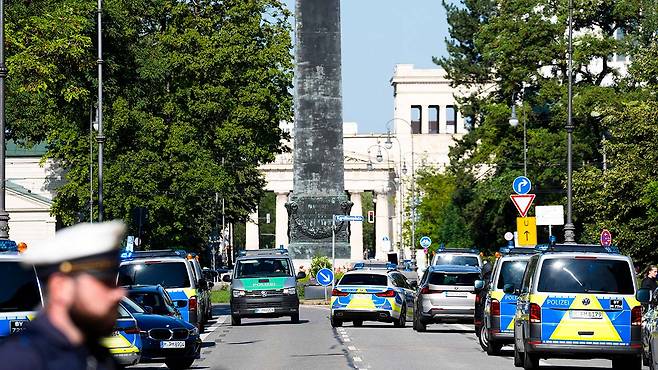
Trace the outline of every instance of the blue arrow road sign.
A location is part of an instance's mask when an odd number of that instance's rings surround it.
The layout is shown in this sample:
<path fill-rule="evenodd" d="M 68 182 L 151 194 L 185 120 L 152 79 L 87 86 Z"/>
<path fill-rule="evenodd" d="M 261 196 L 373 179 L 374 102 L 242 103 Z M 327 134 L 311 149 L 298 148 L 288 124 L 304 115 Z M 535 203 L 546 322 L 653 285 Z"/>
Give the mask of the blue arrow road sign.
<path fill-rule="evenodd" d="M 428 248 L 431 244 L 432 241 L 430 237 L 426 236 L 423 236 L 420 240 L 420 245 L 424 248 Z"/>
<path fill-rule="evenodd" d="M 334 275 L 331 269 L 324 268 L 320 270 L 319 270 L 316 276 L 316 280 L 320 285 L 325 286 L 331 285 L 334 279 Z"/>
<path fill-rule="evenodd" d="M 519 176 L 514 180 L 513 185 L 513 191 L 518 194 L 521 195 L 527 194 L 530 191 L 532 186 L 531 182 L 527 177 L 523 176 Z"/>
<path fill-rule="evenodd" d="M 337 222 L 349 221 L 362 222 L 364 219 L 364 217 L 362 216 L 342 215 L 336 215 L 334 216 Z"/>

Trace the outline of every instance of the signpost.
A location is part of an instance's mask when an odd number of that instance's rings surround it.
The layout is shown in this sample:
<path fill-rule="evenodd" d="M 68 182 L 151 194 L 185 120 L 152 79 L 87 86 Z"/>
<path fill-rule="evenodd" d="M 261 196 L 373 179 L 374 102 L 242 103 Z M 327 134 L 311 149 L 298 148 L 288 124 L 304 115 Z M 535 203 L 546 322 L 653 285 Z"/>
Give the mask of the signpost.
<path fill-rule="evenodd" d="M 537 218 L 537 225 L 549 226 L 549 237 L 552 236 L 552 225 L 564 225 L 564 207 L 561 205 L 554 205 L 552 206 L 535 206 L 535 214 Z"/>
<path fill-rule="evenodd" d="M 536 217 L 518 217 L 517 222 L 518 242 L 520 246 L 535 246 L 537 243 L 537 238 Z"/>
<path fill-rule="evenodd" d="M 531 181 L 525 176 L 518 176 L 513 182 L 513 191 L 517 194 L 521 195 L 528 194 L 532 187 Z"/>
<path fill-rule="evenodd" d="M 335 242 L 336 222 L 363 222 L 364 218 L 363 216 L 354 215 L 333 215 L 332 220 L 332 276 L 333 278 L 333 271 L 335 271 Z M 334 288 L 334 283 L 332 278 L 332 289 Z M 326 289 L 325 292 L 326 295 Z"/>
<path fill-rule="evenodd" d="M 430 247 L 432 241 L 430 237 L 426 236 L 422 236 L 424 237 L 421 237 L 420 242 L 419 240 L 421 246 L 425 249 L 429 248 L 429 245 Z"/>
<path fill-rule="evenodd" d="M 325 303 L 327 300 L 327 294 L 326 287 L 330 285 L 333 285 L 334 281 L 334 274 L 332 270 L 327 268 L 323 268 L 317 272 L 316 279 L 317 282 L 324 287 Z"/>
<path fill-rule="evenodd" d="M 510 197 L 519 213 L 521 217 L 526 217 L 527 213 L 529 210 L 531 205 L 535 198 L 535 194 L 514 194 L 509 196 Z"/>
<path fill-rule="evenodd" d="M 603 246 L 611 246 L 612 242 L 612 236 L 609 230 L 605 229 L 603 229 L 600 236 L 600 244 Z"/>

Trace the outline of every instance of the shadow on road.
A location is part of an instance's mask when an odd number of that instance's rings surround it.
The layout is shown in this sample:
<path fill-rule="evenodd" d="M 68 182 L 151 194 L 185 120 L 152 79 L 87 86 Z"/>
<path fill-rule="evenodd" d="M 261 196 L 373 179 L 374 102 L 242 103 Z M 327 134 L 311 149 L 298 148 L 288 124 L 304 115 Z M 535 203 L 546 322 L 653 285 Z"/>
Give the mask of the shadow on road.
<path fill-rule="evenodd" d="M 460 333 L 471 334 L 475 335 L 476 334 L 472 331 L 474 330 L 456 329 L 433 329 L 427 328 L 426 333 Z"/>
<path fill-rule="evenodd" d="M 246 345 L 262 342 L 262 340 L 250 340 L 250 341 L 232 342 L 224 342 L 224 344 L 231 345 Z"/>
<path fill-rule="evenodd" d="M 224 315 L 230 315 L 230 305 L 228 304 L 214 304 L 213 307 L 213 316 Z"/>
<path fill-rule="evenodd" d="M 276 325 L 298 325 L 302 324 L 307 323 L 310 321 L 308 320 L 300 320 L 299 323 L 292 323 L 289 320 L 285 321 L 268 321 L 248 322 L 244 322 L 244 320 L 240 326 L 257 326 Z"/>

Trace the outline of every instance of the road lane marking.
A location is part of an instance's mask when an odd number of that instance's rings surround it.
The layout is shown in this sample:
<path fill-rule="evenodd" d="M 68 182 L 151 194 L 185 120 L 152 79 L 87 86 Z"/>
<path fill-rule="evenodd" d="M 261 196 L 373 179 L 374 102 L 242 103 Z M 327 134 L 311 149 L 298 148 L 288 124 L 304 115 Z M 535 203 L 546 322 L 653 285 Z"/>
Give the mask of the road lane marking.
<path fill-rule="evenodd" d="M 356 362 L 362 362 L 362 359 L 359 357 L 353 357 L 353 361 Z"/>
<path fill-rule="evenodd" d="M 353 351 L 357 351 L 356 347 L 354 346 L 348 346 L 348 350 Z"/>
<path fill-rule="evenodd" d="M 473 331 L 474 333 L 474 327 L 470 327 L 462 324 L 453 324 L 461 330 L 469 331 Z"/>

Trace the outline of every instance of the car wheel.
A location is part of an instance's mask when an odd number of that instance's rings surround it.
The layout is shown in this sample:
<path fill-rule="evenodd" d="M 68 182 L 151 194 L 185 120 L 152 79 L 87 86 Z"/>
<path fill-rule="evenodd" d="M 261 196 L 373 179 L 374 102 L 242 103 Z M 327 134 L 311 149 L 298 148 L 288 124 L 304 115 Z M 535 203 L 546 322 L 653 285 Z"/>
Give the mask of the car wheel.
<path fill-rule="evenodd" d="M 232 326 L 240 326 L 241 324 L 241 317 L 236 315 L 231 315 L 231 322 Z"/>
<path fill-rule="evenodd" d="M 202 334 L 204 331 L 204 324 L 203 322 L 199 322 L 197 326 L 199 333 L 200 334 Z"/>
<path fill-rule="evenodd" d="M 629 356 L 617 358 L 612 360 L 612 368 L 615 369 L 642 370 L 642 361 L 641 356 L 637 356 L 633 355 L 634 356 Z"/>
<path fill-rule="evenodd" d="M 518 351 L 516 344 L 514 344 L 514 366 L 517 367 L 522 367 L 524 362 L 522 353 Z"/>
<path fill-rule="evenodd" d="M 168 359 L 164 361 L 166 365 L 169 369 L 176 370 L 189 369 L 192 365 L 194 361 L 194 359 Z"/>
<path fill-rule="evenodd" d="M 537 355 L 526 352 L 524 352 L 523 361 L 523 366 L 524 370 L 534 370 L 539 368 L 539 358 Z"/>
<path fill-rule="evenodd" d="M 335 328 L 338 327 L 342 327 L 343 322 L 341 320 L 335 319 L 332 315 L 330 319 L 331 326 Z"/>
<path fill-rule="evenodd" d="M 486 351 L 488 356 L 495 356 L 500 355 L 500 352 L 502 348 L 502 344 L 494 341 L 490 339 L 488 342 L 487 349 Z"/>
<path fill-rule="evenodd" d="M 414 315 L 413 325 L 413 329 L 418 332 L 425 332 L 426 330 L 426 325 L 422 320 L 420 316 L 421 315 Z"/>
<path fill-rule="evenodd" d="M 478 332 L 477 334 L 479 339 L 479 343 L 483 351 L 488 351 L 488 337 L 486 328 L 483 324 L 480 328 L 479 334 Z"/>
<path fill-rule="evenodd" d="M 363 321 L 361 320 L 354 320 L 353 322 L 353 326 L 357 327 L 361 327 L 363 325 Z"/>
<path fill-rule="evenodd" d="M 399 328 L 405 327 L 406 323 L 406 306 L 403 305 L 401 310 L 400 313 L 399 318 L 395 321 L 394 322 L 394 326 L 397 327 L 401 327 Z"/>
<path fill-rule="evenodd" d="M 294 325 L 295 324 L 299 323 L 299 314 L 298 312 L 291 315 L 291 321 Z"/>

